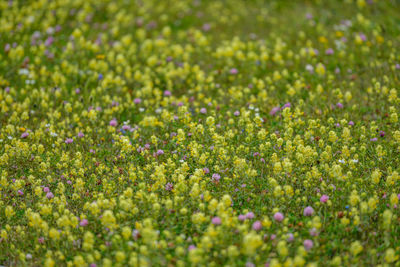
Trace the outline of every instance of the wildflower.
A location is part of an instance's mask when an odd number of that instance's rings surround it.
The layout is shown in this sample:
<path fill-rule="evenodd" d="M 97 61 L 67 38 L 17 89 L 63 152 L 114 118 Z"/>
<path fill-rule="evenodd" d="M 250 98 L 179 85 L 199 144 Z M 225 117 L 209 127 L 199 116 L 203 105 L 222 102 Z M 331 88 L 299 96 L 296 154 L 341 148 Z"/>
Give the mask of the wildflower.
<path fill-rule="evenodd" d="M 253 230 L 258 231 L 262 229 L 262 225 L 260 221 L 255 221 L 252 226 Z"/>
<path fill-rule="evenodd" d="M 253 212 L 249 212 L 245 215 L 246 219 L 253 219 L 255 216 Z"/>
<path fill-rule="evenodd" d="M 329 200 L 329 196 L 325 195 L 322 195 L 320 198 L 320 202 L 325 203 Z"/>
<path fill-rule="evenodd" d="M 283 221 L 284 217 L 284 215 L 282 213 L 278 212 L 274 214 L 274 219 L 278 222 L 279 222 Z"/>
<path fill-rule="evenodd" d="M 213 217 L 212 220 L 212 224 L 216 225 L 220 225 L 222 223 L 220 218 L 218 217 Z"/>
<path fill-rule="evenodd" d="M 167 191 L 171 191 L 173 188 L 174 187 L 172 183 L 167 183 L 165 186 L 165 190 Z"/>
<path fill-rule="evenodd" d="M 236 68 L 233 68 L 230 70 L 230 74 L 234 75 L 238 73 L 238 70 Z"/>
<path fill-rule="evenodd" d="M 313 241 L 308 239 L 306 240 L 304 240 L 303 244 L 305 249 L 308 251 L 309 250 L 313 247 Z"/>
<path fill-rule="evenodd" d="M 314 209 L 312 207 L 308 206 L 304 209 L 303 214 L 305 216 L 312 216 L 314 212 Z"/>
<path fill-rule="evenodd" d="M 110 126 L 115 127 L 119 124 L 118 123 L 116 119 L 112 119 L 109 123 Z"/>
<path fill-rule="evenodd" d="M 212 181 L 214 181 L 218 182 L 220 180 L 221 176 L 219 174 L 215 173 L 212 175 Z"/>
<path fill-rule="evenodd" d="M 70 144 L 73 143 L 73 139 L 71 138 L 67 138 L 65 141 L 66 144 Z"/>

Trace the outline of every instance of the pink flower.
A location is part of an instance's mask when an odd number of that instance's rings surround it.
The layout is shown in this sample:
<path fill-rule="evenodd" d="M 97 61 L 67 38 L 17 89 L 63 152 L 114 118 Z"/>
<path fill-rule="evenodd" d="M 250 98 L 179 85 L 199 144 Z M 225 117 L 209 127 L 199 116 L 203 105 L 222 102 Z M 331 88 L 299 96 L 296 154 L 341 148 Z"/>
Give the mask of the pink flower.
<path fill-rule="evenodd" d="M 246 218 L 246 216 L 242 214 L 241 213 L 238 217 L 239 222 L 240 221 L 244 221 Z"/>
<path fill-rule="evenodd" d="M 329 196 L 325 195 L 322 195 L 320 199 L 320 200 L 322 203 L 326 203 L 329 199 Z"/>
<path fill-rule="evenodd" d="M 200 111 L 200 113 L 204 114 L 208 113 L 207 112 L 206 108 L 201 108 Z"/>
<path fill-rule="evenodd" d="M 262 229 L 262 223 L 259 221 L 255 221 L 252 226 L 253 230 L 258 231 Z"/>
<path fill-rule="evenodd" d="M 313 246 L 313 241 L 308 239 L 304 241 L 303 244 L 305 248 L 307 251 L 311 249 Z"/>
<path fill-rule="evenodd" d="M 171 96 L 171 92 L 169 90 L 165 90 L 167 91 L 164 91 L 164 95 L 167 96 Z"/>
<path fill-rule="evenodd" d="M 126 131 L 126 130 L 130 130 L 131 129 L 130 125 L 124 125 L 123 124 L 122 129 Z"/>
<path fill-rule="evenodd" d="M 71 138 L 67 138 L 65 141 L 66 144 L 70 144 L 73 143 L 73 139 Z"/>
<path fill-rule="evenodd" d="M 117 126 L 118 123 L 116 119 L 112 119 L 109 123 L 109 125 L 113 127 Z"/>
<path fill-rule="evenodd" d="M 81 219 L 80 226 L 84 227 L 88 225 L 88 220 L 87 219 L 83 219 L 82 221 Z"/>
<path fill-rule="evenodd" d="M 54 196 L 55 195 L 51 192 L 48 192 L 46 195 L 46 196 L 48 199 L 52 199 Z"/>
<path fill-rule="evenodd" d="M 280 107 L 276 107 L 272 108 L 272 109 L 269 114 L 272 116 L 274 116 L 280 109 Z"/>
<path fill-rule="evenodd" d="M 253 219 L 255 216 L 253 212 L 249 212 L 245 215 L 246 217 L 246 219 Z"/>
<path fill-rule="evenodd" d="M 240 114 L 240 112 L 239 111 L 235 111 L 234 114 L 234 116 L 239 116 Z"/>
<path fill-rule="evenodd" d="M 50 190 L 48 187 L 44 187 L 43 190 L 46 194 L 47 193 L 51 191 Z"/>
<path fill-rule="evenodd" d="M 238 70 L 236 68 L 232 68 L 230 71 L 230 75 L 231 73 L 233 75 L 238 73 Z"/>
<path fill-rule="evenodd" d="M 212 224 L 216 225 L 220 225 L 222 223 L 220 218 L 218 217 L 213 217 L 212 220 Z"/>
<path fill-rule="evenodd" d="M 305 216 L 309 216 L 313 215 L 314 211 L 314 209 L 310 206 L 309 206 L 305 208 L 303 212 L 304 217 Z"/>
<path fill-rule="evenodd" d="M 280 222 L 284 219 L 284 215 L 282 213 L 278 212 L 274 214 L 274 219 L 279 222 Z"/>
<path fill-rule="evenodd" d="M 84 137 L 84 135 L 81 131 L 80 133 L 79 131 L 78 136 L 80 138 Z"/>
<path fill-rule="evenodd" d="M 29 136 L 29 133 L 27 132 L 25 132 L 21 134 L 21 138 L 25 138 Z"/>
<path fill-rule="evenodd" d="M 139 98 L 135 98 L 134 101 L 135 104 L 140 104 L 141 103 L 141 99 Z"/>
<path fill-rule="evenodd" d="M 328 48 L 325 52 L 326 55 L 332 55 L 334 52 L 335 51 L 331 48 Z"/>

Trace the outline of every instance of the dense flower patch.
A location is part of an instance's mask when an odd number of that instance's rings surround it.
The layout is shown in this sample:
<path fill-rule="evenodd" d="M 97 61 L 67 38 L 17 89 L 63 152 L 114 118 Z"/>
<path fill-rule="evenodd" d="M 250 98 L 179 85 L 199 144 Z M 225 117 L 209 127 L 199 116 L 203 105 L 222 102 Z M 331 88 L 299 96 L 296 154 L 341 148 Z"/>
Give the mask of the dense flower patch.
<path fill-rule="evenodd" d="M 94 0 L 14 1 L 0 1 L 0 264 L 8 266 L 365 266 L 399 266 L 400 248 L 399 204 L 400 192 L 400 125 L 399 121 L 400 35 L 400 5 L 395 1 L 360 0 L 328 1 L 216 1 L 202 0 L 156 1 Z"/>

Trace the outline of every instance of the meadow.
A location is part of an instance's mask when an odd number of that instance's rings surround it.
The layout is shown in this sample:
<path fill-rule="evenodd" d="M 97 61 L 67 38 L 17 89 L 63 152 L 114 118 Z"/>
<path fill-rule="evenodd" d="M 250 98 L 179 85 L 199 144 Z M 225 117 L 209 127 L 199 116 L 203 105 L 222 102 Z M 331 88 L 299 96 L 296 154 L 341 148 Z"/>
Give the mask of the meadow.
<path fill-rule="evenodd" d="M 400 118 L 400 2 L 393 0 L 247 0 L 8 0 L 0 2 L 0 266 L 169 266 L 274 266 L 400 266 Z"/>

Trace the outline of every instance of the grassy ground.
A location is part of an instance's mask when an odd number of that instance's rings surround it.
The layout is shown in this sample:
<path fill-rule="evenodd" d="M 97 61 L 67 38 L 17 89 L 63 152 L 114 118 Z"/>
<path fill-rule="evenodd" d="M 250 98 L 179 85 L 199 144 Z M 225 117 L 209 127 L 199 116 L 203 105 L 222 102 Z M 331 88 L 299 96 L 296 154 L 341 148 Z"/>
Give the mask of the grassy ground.
<path fill-rule="evenodd" d="M 288 1 L 190 0 L 171 1 L 82 0 L 26 1 L 0 1 L 0 264 L 9 266 L 193 266 L 399 266 L 400 248 L 399 206 L 400 190 L 400 131 L 398 117 L 400 99 L 398 95 L 400 72 L 400 6 L 398 1 Z"/>

